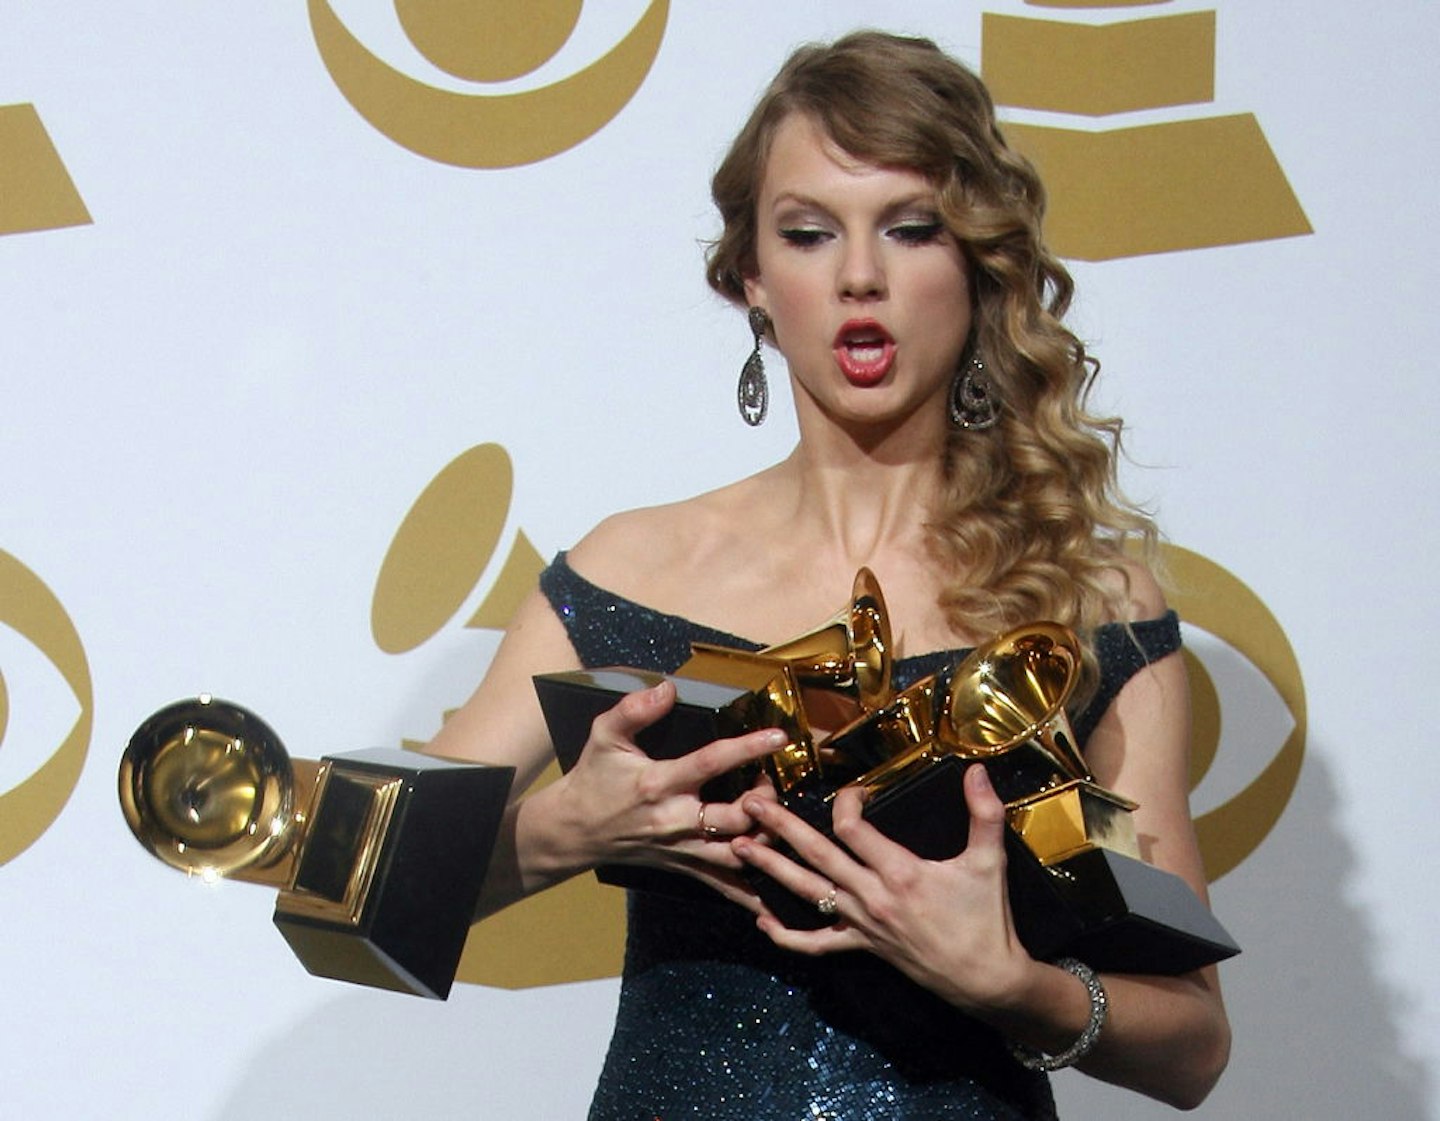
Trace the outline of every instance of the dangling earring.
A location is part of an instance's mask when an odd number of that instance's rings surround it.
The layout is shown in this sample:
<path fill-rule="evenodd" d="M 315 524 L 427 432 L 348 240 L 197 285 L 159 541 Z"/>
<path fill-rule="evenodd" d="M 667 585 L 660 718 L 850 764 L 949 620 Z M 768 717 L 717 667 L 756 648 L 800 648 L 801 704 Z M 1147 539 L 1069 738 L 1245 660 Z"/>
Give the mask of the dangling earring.
<path fill-rule="evenodd" d="M 999 404 L 993 393 L 990 377 L 983 361 L 975 355 L 964 369 L 956 374 L 952 382 L 949 404 L 949 416 L 952 426 L 959 429 L 977 431 L 992 428 L 999 420 Z"/>
<path fill-rule="evenodd" d="M 770 318 L 764 309 L 758 306 L 751 306 L 748 310 L 748 320 L 754 339 L 753 349 L 743 365 L 737 389 L 737 402 L 742 419 L 752 427 L 760 425 L 765 419 L 768 409 L 768 385 L 766 380 L 761 346 L 764 336 L 770 326 Z"/>

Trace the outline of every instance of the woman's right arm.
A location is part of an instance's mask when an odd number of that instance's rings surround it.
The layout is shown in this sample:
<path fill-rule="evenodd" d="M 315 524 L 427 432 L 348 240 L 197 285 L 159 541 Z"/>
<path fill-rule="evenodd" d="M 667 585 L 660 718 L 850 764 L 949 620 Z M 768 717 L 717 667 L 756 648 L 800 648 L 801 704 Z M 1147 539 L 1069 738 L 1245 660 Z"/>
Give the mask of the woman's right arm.
<path fill-rule="evenodd" d="M 476 913 L 479 918 L 600 863 L 639 863 L 692 874 L 736 901 L 754 906 L 736 874 L 740 866 L 727 841 L 753 824 L 737 803 L 706 805 L 705 823 L 714 835 L 699 834 L 700 787 L 708 780 L 777 749 L 784 736 L 768 730 L 710 744 L 677 760 L 651 761 L 633 742 L 636 733 L 669 712 L 675 695 L 668 684 L 628 695 L 594 722 L 590 738 L 572 772 L 529 795 L 524 794 L 553 758 L 553 750 L 532 681 L 533 674 L 581 668 L 563 626 L 538 590 L 525 601 L 513 620 L 482 683 L 466 704 L 453 714 L 425 750 L 441 756 L 515 767 L 517 773 Z"/>

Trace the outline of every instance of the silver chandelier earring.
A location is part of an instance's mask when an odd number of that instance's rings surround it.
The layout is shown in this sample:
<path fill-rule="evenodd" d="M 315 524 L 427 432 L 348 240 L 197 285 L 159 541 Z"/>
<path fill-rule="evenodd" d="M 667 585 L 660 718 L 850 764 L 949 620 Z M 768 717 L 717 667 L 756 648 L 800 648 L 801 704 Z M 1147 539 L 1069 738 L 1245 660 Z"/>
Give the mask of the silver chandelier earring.
<path fill-rule="evenodd" d="M 953 428 L 974 431 L 985 430 L 994 426 L 999 418 L 999 404 L 994 394 L 989 374 L 983 361 L 975 355 L 962 371 L 957 372 L 952 382 L 949 404 L 949 416 Z"/>
<path fill-rule="evenodd" d="M 748 310 L 748 319 L 754 340 L 753 349 L 743 365 L 737 389 L 737 402 L 742 419 L 752 427 L 760 425 L 767 415 L 769 397 L 762 352 L 762 341 L 771 324 L 769 316 L 763 308 L 752 305 Z"/>

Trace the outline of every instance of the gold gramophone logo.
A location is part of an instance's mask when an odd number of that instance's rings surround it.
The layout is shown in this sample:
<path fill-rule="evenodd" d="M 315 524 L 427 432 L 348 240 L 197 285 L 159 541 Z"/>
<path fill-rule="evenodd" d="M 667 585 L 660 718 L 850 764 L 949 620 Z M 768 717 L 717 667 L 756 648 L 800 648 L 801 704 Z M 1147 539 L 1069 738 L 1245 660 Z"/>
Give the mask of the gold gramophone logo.
<path fill-rule="evenodd" d="M 372 598 L 371 627 L 375 643 L 386 653 L 398 654 L 413 650 L 440 632 L 461 610 L 490 567 L 507 523 L 513 484 L 513 468 L 508 454 L 499 444 L 487 443 L 469 449 L 446 465 L 418 497 L 403 520 L 382 563 Z M 526 595 L 535 587 L 544 562 L 524 531 L 517 528 L 489 591 L 463 625 L 470 628 L 504 629 Z"/>
<path fill-rule="evenodd" d="M 1313 231 L 1253 113 L 1216 116 L 1181 116 L 1158 123 L 1099 130 L 1006 123 L 1006 134 L 1037 166 L 1048 188 L 1047 240 L 1062 257 L 1097 261 L 1303 235 Z M 1139 111 L 1168 110 L 1209 104 L 1215 100 L 1216 12 L 1196 11 L 1102 24 L 1034 19 L 985 12 L 982 31 L 983 75 L 998 105 L 1097 118 Z M 1026 0 L 1040 7 L 1109 9 L 1135 6 L 1136 0 Z"/>
<path fill-rule="evenodd" d="M 92 219 L 33 104 L 0 105 L 0 235 L 47 230 L 90 224 Z"/>
<path fill-rule="evenodd" d="M 78 633 L 60 601 L 34 573 L 13 556 L 0 549 L 0 622 L 47 660 L 68 686 L 76 713 L 73 724 L 57 743 L 17 742 L 17 738 L 37 735 L 28 722 L 12 727 L 12 688 L 4 671 L 13 667 L 0 665 L 0 865 L 10 861 L 36 841 L 59 816 L 79 780 L 89 745 L 93 724 L 93 691 L 88 663 Z M 35 675 L 22 675 L 27 699 L 41 692 Z M 12 759 L 33 759 L 37 754 L 44 757 L 38 765 L 21 764 L 19 779 L 9 766 Z M 22 701 L 21 711 L 37 707 Z"/>
<path fill-rule="evenodd" d="M 521 528 L 506 535 L 514 481 L 512 462 L 504 447 L 489 443 L 471 448 L 447 464 L 425 488 L 405 516 L 382 563 L 372 599 L 371 624 L 375 644 L 388 653 L 403 654 L 436 637 L 458 618 L 467 629 L 503 630 L 524 598 L 535 588 L 544 560 Z M 581 875 L 504 910 L 472 928 L 457 975 L 459 981 L 515 989 L 618 975 L 623 949 L 624 895 Z M 554 765 L 536 782 L 539 787 L 559 776 Z"/>
<path fill-rule="evenodd" d="M 638 91 L 658 53 L 668 17 L 669 0 L 653 0 L 634 27 L 603 58 L 556 82 L 520 92 L 461 92 L 428 84 L 391 66 L 369 50 L 342 21 L 327 0 L 307 0 L 311 26 L 321 58 L 339 90 L 363 118 L 392 141 L 435 161 L 470 168 L 505 168 L 543 160 L 579 144 L 610 122 Z M 427 60 L 446 75 L 480 85 L 524 77 L 555 57 L 569 39 L 580 18 L 584 0 L 395 0 L 394 6 L 405 36 Z"/>

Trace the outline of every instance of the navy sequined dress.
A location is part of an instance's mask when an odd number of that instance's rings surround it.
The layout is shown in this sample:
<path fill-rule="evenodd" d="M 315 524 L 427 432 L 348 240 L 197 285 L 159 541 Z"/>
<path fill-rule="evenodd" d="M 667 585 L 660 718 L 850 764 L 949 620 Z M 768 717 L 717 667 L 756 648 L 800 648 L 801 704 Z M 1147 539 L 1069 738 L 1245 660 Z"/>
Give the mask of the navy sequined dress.
<path fill-rule="evenodd" d="M 631 891 L 624 970 L 615 1030 L 590 1114 L 590 1121 L 949 1121 L 1034 1121 L 1056 1117 L 1048 1080 L 1017 1065 L 997 1033 L 952 1007 L 870 954 L 858 953 L 809 958 L 781 951 L 756 929 L 751 915 L 717 896 L 714 904 Z M 562 552 L 541 576 L 541 588 L 565 626 L 582 665 L 623 665 L 671 673 L 689 657 L 692 640 L 758 650 L 758 644 L 644 607 L 591 584 L 570 568 Z M 1094 699 L 1072 724 L 1082 745 L 1120 688 L 1143 665 L 1175 650 L 1181 642 L 1174 613 L 1131 626 L 1139 646 L 1118 626 L 1100 628 L 1095 641 L 1103 679 Z M 892 672 L 898 689 L 953 663 L 964 650 L 899 659 Z"/>

